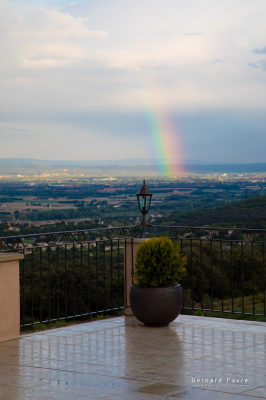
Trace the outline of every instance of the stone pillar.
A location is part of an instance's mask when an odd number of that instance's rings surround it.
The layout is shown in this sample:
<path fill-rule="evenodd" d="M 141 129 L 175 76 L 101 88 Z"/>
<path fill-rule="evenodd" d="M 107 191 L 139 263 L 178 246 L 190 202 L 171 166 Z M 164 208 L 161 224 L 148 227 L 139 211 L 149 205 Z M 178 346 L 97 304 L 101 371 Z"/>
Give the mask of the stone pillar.
<path fill-rule="evenodd" d="M 19 274 L 19 260 L 24 258 L 24 255 L 16 253 L 0 253 L 0 342 L 19 338 L 20 332 L 20 297 Z"/>
<path fill-rule="evenodd" d="M 134 269 L 135 262 L 136 252 L 139 246 L 143 241 L 148 239 L 129 239 L 125 241 L 124 256 L 124 280 L 125 302 L 125 311 L 124 311 L 127 316 L 133 315 L 130 305 L 130 288 L 133 282 L 132 273 Z"/>

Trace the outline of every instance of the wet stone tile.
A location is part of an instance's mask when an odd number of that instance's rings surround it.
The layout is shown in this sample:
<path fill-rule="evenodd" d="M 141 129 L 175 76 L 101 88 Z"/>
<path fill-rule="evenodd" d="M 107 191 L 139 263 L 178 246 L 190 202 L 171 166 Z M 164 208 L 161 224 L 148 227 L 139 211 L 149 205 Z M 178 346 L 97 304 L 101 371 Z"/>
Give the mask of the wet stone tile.
<path fill-rule="evenodd" d="M 106 399 L 110 400 L 137 399 L 196 399 L 245 400 L 261 397 L 264 389 L 258 389 L 265 385 L 266 345 L 266 329 L 263 323 L 252 324 L 248 321 L 231 321 L 200 317 L 181 316 L 168 327 L 160 328 L 149 328 L 141 324 L 132 317 L 121 317 L 103 321 L 96 321 L 65 328 L 22 336 L 20 340 L 0 344 L 0 383 L 4 391 L 0 395 L 0 400 L 53 399 Z M 193 385 L 192 377 L 208 378 L 212 376 L 225 379 L 236 374 L 249 379 L 249 387 L 200 387 Z"/>
<path fill-rule="evenodd" d="M 139 392 L 143 393 L 147 393 L 157 395 L 163 395 L 167 396 L 179 393 L 181 393 L 186 390 L 186 387 L 182 386 L 168 384 L 162 383 L 156 383 L 144 386 L 143 386 L 138 389 Z"/>
<path fill-rule="evenodd" d="M 242 392 L 243 395 L 252 396 L 256 398 L 262 398 L 266 399 L 266 386 L 261 386 L 263 387 L 259 387 L 246 391 Z"/>
<path fill-rule="evenodd" d="M 203 389 L 190 388 L 180 393 L 167 397 L 168 400 L 177 400 L 175 399 L 184 400 L 190 400 L 188 399 L 195 400 L 250 400 L 254 398 L 250 397 L 247 397 L 240 394 L 236 394 L 220 392 L 215 392 Z"/>

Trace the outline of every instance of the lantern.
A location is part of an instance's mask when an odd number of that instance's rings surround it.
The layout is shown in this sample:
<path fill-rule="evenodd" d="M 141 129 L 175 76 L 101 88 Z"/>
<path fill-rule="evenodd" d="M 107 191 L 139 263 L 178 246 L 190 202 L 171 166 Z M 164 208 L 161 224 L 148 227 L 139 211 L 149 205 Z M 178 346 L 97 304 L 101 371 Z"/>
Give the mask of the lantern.
<path fill-rule="evenodd" d="M 139 191 L 136 195 L 138 200 L 138 204 L 140 212 L 143 214 L 142 219 L 139 225 L 140 226 L 151 226 L 148 222 L 146 218 L 146 214 L 149 212 L 151 203 L 152 195 L 152 194 L 146 185 L 144 179 L 143 184 L 143 186 L 141 187 Z"/>

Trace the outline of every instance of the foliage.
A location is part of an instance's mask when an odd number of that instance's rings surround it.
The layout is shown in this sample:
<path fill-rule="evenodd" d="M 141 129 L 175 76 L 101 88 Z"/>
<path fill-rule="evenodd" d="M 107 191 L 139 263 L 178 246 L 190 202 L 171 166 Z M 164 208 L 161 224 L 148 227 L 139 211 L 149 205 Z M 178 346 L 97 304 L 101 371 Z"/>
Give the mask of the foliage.
<path fill-rule="evenodd" d="M 50 246 L 34 247 L 25 250 L 25 259 L 20 261 L 21 305 L 21 322 L 27 324 L 43 321 L 49 321 L 61 318 L 94 315 L 100 312 L 112 309 L 121 309 L 124 304 L 124 276 L 123 272 L 124 254 L 122 242 L 117 242 L 99 241 L 81 244 L 75 243 Z M 182 280 L 182 284 L 184 296 L 184 310 L 191 308 L 205 310 L 216 310 L 239 313 L 264 314 L 264 305 L 265 283 L 263 279 L 265 272 L 264 242 L 252 243 L 242 243 L 237 240 L 231 243 L 218 241 L 175 239 L 181 246 L 181 250 L 187 259 L 186 269 L 188 274 Z"/>
<path fill-rule="evenodd" d="M 166 287 L 175 285 L 177 283 L 187 274 L 185 266 L 188 259 L 180 253 L 178 245 L 174 246 L 173 242 L 169 239 L 165 237 L 160 238 L 155 238 L 143 242 L 139 247 L 136 253 L 136 260 L 134 277 L 136 281 L 137 286 L 144 287 Z"/>
<path fill-rule="evenodd" d="M 20 260 L 20 285 L 21 323 L 26 324 L 54 320 L 60 318 L 94 315 L 99 312 L 123 307 L 124 295 L 123 261 L 124 257 L 123 250 L 118 251 L 118 247 L 113 243 L 111 255 L 110 247 L 99 241 L 97 248 L 92 241 L 90 246 L 86 244 L 77 244 L 36 248 L 26 251 L 24 260 Z"/>
<path fill-rule="evenodd" d="M 173 225 L 178 221 L 178 225 L 187 225 L 200 226 L 205 225 L 220 226 L 225 224 L 228 228 L 229 225 L 235 225 L 239 227 L 243 226 L 247 228 L 264 228 L 266 221 L 266 196 L 256 196 L 229 204 L 225 206 L 213 208 L 209 210 L 196 210 L 192 212 L 188 212 L 178 213 L 174 212 L 168 217 L 164 219 L 164 224 Z"/>
<path fill-rule="evenodd" d="M 187 270 L 188 274 L 184 279 L 182 283 L 185 297 L 185 307 L 194 307 L 197 302 L 203 308 L 211 308 L 213 299 L 215 304 L 215 299 L 228 299 L 251 295 L 263 292 L 264 288 L 263 276 L 264 274 L 263 243 L 254 245 L 246 244 L 242 248 L 236 241 L 232 246 L 224 246 L 221 253 L 220 245 L 217 245 L 215 241 L 203 243 L 202 247 L 198 241 L 194 241 L 192 245 L 184 240 L 182 251 L 187 256 L 188 260 Z M 216 308 L 221 309 L 221 303 Z"/>

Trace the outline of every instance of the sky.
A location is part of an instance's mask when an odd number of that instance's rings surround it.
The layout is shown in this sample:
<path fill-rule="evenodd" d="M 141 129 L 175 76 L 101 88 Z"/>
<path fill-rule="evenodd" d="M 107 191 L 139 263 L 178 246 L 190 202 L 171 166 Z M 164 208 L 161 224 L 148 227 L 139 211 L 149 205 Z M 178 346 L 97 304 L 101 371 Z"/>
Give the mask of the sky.
<path fill-rule="evenodd" d="M 197 160 L 209 162 L 246 163 L 266 162 L 266 0 L 81 0 L 77 1 L 55 0 L 0 0 L 0 49 L 1 53 L 0 76 L 0 158 L 33 158 L 51 160 L 88 160 L 155 159 L 159 162 L 181 163 L 185 160 Z"/>

